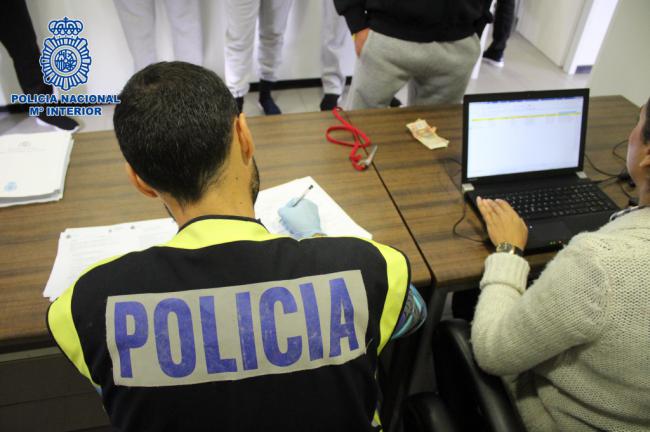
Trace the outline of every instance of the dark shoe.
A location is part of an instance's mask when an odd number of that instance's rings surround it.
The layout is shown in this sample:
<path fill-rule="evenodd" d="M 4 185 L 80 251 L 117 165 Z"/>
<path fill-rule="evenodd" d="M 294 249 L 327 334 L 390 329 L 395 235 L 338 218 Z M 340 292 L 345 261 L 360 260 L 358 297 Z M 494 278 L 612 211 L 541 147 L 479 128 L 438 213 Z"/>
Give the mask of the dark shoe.
<path fill-rule="evenodd" d="M 496 67 L 500 68 L 504 67 L 503 52 L 499 52 L 488 49 L 483 54 L 483 60 L 487 63 Z"/>
<path fill-rule="evenodd" d="M 271 91 L 274 85 L 274 82 L 269 81 L 261 79 L 259 83 L 259 98 L 260 100 L 268 98 L 272 97 L 271 96 Z"/>
<path fill-rule="evenodd" d="M 243 111 L 244 98 L 242 97 L 239 97 L 235 98 L 239 112 L 240 113 L 244 112 Z"/>
<path fill-rule="evenodd" d="M 259 89 L 259 104 L 262 109 L 266 115 L 274 115 L 281 114 L 281 111 L 277 105 L 274 101 L 271 96 L 271 91 L 274 84 L 273 82 L 265 80 L 260 80 Z"/>
<path fill-rule="evenodd" d="M 325 93 L 321 101 L 320 106 L 320 110 L 323 111 L 330 111 L 335 108 L 338 104 L 338 100 L 340 96 L 338 94 L 326 93 Z"/>
<path fill-rule="evenodd" d="M 259 104 L 265 115 L 276 115 L 281 114 L 281 110 L 270 96 L 264 99 L 260 98 L 259 100 Z"/>
<path fill-rule="evenodd" d="M 65 116 L 47 116 L 45 112 L 41 112 L 37 118 L 37 122 L 44 123 L 53 126 L 62 131 L 75 132 L 79 127 L 79 123 L 73 119 L 69 117 Z"/>
<path fill-rule="evenodd" d="M 394 108 L 396 107 L 400 107 L 402 104 L 402 102 L 398 99 L 395 97 L 393 97 L 390 102 L 389 105 L 389 106 Z"/>

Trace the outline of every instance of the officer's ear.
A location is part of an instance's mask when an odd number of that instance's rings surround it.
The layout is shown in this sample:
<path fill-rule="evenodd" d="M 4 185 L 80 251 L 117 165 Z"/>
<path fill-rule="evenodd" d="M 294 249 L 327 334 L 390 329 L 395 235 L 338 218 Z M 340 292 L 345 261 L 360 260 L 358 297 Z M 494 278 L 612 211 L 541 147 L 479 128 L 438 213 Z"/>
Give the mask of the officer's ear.
<path fill-rule="evenodd" d="M 143 180 L 139 177 L 132 167 L 128 162 L 125 162 L 125 169 L 127 176 L 132 184 L 139 192 L 148 197 L 154 198 L 158 197 L 158 193 L 152 188 Z"/>
<path fill-rule="evenodd" d="M 234 137 L 233 141 L 236 141 L 239 145 L 239 150 L 243 161 L 245 165 L 249 164 L 253 157 L 255 147 L 251 132 L 247 124 L 245 113 L 240 113 L 235 119 L 233 128 L 234 130 Z"/>

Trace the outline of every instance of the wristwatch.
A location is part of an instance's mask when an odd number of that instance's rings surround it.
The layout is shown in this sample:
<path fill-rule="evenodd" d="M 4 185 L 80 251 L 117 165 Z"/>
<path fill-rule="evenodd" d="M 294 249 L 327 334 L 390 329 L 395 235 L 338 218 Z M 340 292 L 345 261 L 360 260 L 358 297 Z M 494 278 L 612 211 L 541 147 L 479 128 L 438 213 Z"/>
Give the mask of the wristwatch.
<path fill-rule="evenodd" d="M 496 247 L 496 252 L 501 253 L 507 253 L 517 255 L 521 257 L 523 257 L 523 250 L 507 242 L 500 242 Z"/>

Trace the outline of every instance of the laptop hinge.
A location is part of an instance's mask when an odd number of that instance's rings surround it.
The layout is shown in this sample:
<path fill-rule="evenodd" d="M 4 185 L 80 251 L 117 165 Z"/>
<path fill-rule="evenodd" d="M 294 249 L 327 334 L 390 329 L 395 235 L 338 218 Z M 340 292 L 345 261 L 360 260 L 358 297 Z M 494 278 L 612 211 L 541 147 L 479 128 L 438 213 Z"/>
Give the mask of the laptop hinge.
<path fill-rule="evenodd" d="M 466 183 L 461 185 L 461 190 L 463 194 L 468 193 L 466 192 L 474 191 L 474 186 L 470 183 Z"/>
<path fill-rule="evenodd" d="M 588 178 L 587 174 L 583 171 L 580 171 L 576 172 L 577 177 L 581 179 L 588 179 Z"/>

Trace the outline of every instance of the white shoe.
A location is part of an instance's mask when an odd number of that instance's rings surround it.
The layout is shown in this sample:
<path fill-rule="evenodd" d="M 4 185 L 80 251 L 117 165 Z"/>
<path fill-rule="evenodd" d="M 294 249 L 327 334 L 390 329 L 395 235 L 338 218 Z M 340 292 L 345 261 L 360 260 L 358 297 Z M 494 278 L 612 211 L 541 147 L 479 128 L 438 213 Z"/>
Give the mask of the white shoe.
<path fill-rule="evenodd" d="M 482 57 L 482 60 L 487 63 L 495 67 L 502 68 L 503 68 L 505 63 L 504 62 L 503 57 L 501 60 L 497 61 L 487 57 Z"/>

